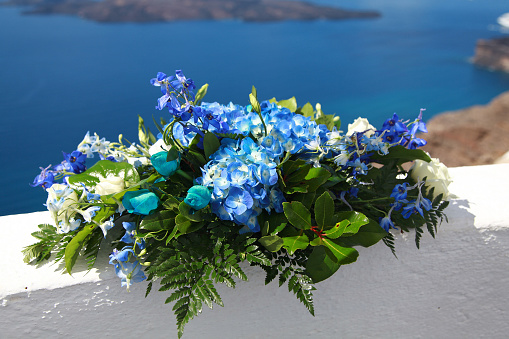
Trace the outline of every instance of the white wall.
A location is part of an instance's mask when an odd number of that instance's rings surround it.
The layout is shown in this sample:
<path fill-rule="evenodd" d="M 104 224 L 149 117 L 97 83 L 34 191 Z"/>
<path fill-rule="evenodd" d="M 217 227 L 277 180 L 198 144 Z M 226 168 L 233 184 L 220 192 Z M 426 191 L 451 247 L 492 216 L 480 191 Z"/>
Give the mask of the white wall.
<path fill-rule="evenodd" d="M 333 278 L 318 284 L 315 293 L 315 318 L 284 287 L 278 289 L 276 281 L 267 287 L 263 285 L 264 274 L 256 268 L 246 268 L 251 282 L 241 282 L 234 291 L 222 286 L 219 290 L 226 307 L 207 310 L 188 324 L 183 338 L 482 338 L 507 338 L 509 334 L 509 199 L 509 164 L 450 169 L 455 179 L 450 189 L 459 196 L 448 209 L 449 223 L 442 224 L 436 240 L 425 234 L 419 251 L 415 248 L 413 233 L 406 236 L 397 235 L 397 260 L 382 243 L 370 248 L 359 248 L 360 256 L 356 263 L 342 267 Z M 47 264 L 37 268 L 22 263 L 21 248 L 34 242 L 30 235 L 40 223 L 50 221 L 46 212 L 0 217 L 0 259 L 0 338 L 140 338 L 176 338 L 176 328 L 171 306 L 163 304 L 168 293 L 154 291 L 145 299 L 145 283 L 133 285 L 130 294 L 124 290 L 107 261 L 108 251 L 103 251 L 96 268 L 87 274 L 83 267 L 71 276 L 61 273 L 57 265 Z"/>

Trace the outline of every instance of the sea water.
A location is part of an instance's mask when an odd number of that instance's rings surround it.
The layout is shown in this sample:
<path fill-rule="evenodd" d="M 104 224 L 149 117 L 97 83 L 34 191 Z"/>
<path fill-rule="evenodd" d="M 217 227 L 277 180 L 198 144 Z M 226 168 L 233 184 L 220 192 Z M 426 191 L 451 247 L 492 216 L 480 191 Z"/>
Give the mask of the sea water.
<path fill-rule="evenodd" d="M 358 116 L 367 117 L 376 127 L 395 112 L 408 119 L 414 118 L 421 108 L 426 108 L 425 120 L 441 112 L 489 102 L 495 96 L 509 89 L 509 75 L 478 68 L 470 63 L 477 39 L 501 36 L 496 27 L 496 18 L 509 10 L 502 1 L 490 0 L 477 1 L 457 0 L 442 1 L 394 0 L 314 0 L 315 3 L 361 9 L 379 10 L 383 15 L 377 19 L 302 22 L 246 23 L 238 21 L 211 21 L 139 24 L 111 24 L 97 23 L 70 16 L 21 16 L 21 9 L 0 7 L 0 130 L 2 138 L 0 146 L 0 215 L 12 214 L 43 210 L 46 194 L 43 189 L 29 187 L 40 167 L 62 162 L 61 151 L 72 152 L 88 130 L 115 142 L 121 132 L 127 140 L 137 141 L 137 114 L 142 116 L 150 128 L 152 117 L 167 116 L 167 112 L 154 109 L 160 90 L 150 86 L 149 79 L 159 71 L 170 73 L 180 68 L 200 86 L 206 82 L 210 85 L 206 100 L 247 105 L 252 84 L 257 87 L 259 99 L 296 97 L 299 104 L 320 102 L 325 112 L 340 115 L 344 127 Z"/>

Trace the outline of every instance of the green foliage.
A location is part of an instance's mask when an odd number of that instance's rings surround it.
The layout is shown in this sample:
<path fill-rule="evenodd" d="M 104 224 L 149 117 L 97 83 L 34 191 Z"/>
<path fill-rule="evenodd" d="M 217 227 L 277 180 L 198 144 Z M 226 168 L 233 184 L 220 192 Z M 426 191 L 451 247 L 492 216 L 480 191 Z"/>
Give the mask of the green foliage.
<path fill-rule="evenodd" d="M 150 244 L 150 249 L 153 254 L 148 259 L 152 262 L 147 271 L 150 280 L 161 278 L 161 291 L 172 291 L 166 302 L 175 302 L 173 309 L 176 317 L 179 338 L 183 334 L 185 325 L 194 317 L 200 313 L 204 304 L 211 308 L 215 305 L 224 306 L 215 286 L 218 282 L 234 288 L 236 284 L 235 278 L 247 281 L 247 277 L 239 265 L 240 262 L 246 260 L 250 263 L 268 267 L 271 263 L 255 244 L 257 238 L 251 238 L 247 235 L 238 235 L 238 228 L 220 223 L 209 224 L 208 232 L 192 233 L 181 235 L 164 246 L 159 243 Z M 153 285 L 149 285 L 148 294 Z"/>
<path fill-rule="evenodd" d="M 72 238 L 72 234 L 65 234 L 57 233 L 57 229 L 53 226 L 48 224 L 42 224 L 38 226 L 40 230 L 32 233 L 32 236 L 40 240 L 36 243 L 25 247 L 22 251 L 24 257 L 23 259 L 25 263 L 29 263 L 33 261 L 38 264 L 39 263 L 50 258 L 53 251 L 65 248 L 65 244 Z"/>
<path fill-rule="evenodd" d="M 204 134 L 203 144 L 204 148 L 205 156 L 206 159 L 210 159 L 210 156 L 218 150 L 220 146 L 220 142 L 219 140 L 214 133 L 208 132 Z"/>
<path fill-rule="evenodd" d="M 95 187 L 100 181 L 100 177 L 106 178 L 109 177 L 120 177 L 126 182 L 135 184 L 139 182 L 140 178 L 138 173 L 133 166 L 126 162 L 114 162 L 107 160 L 100 160 L 85 172 L 80 174 L 73 175 L 68 177 L 68 180 L 70 184 L 80 185 L 80 183 L 84 183 L 89 189 Z"/>
<path fill-rule="evenodd" d="M 289 109 L 291 112 L 295 112 L 297 109 L 297 104 L 296 99 L 297 98 L 293 97 L 291 98 L 277 102 L 278 105 Z"/>

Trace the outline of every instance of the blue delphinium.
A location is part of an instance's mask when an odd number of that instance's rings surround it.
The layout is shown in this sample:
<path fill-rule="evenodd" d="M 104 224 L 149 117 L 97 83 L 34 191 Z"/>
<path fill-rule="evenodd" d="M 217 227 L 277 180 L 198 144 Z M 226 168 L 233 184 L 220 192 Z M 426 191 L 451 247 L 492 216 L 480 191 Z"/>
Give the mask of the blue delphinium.
<path fill-rule="evenodd" d="M 53 171 L 49 170 L 50 167 L 51 169 L 51 165 L 47 166 L 49 167 L 43 168 L 41 166 L 41 173 L 35 177 L 34 181 L 31 185 L 32 187 L 41 186 L 45 189 L 50 188 L 53 184 L 55 180 L 55 176 Z"/>
<path fill-rule="evenodd" d="M 114 265 L 116 275 L 121 279 L 121 287 L 127 287 L 128 292 L 132 283 L 137 283 L 145 280 L 146 276 L 141 269 L 141 265 L 132 247 L 128 246 L 119 251 L 115 249 L 110 256 L 110 264 Z M 132 259 L 135 262 L 131 262 Z"/>
<path fill-rule="evenodd" d="M 120 241 L 121 241 L 127 244 L 137 244 L 140 249 L 144 249 L 145 247 L 145 239 L 141 239 L 141 240 L 137 242 L 136 239 L 137 232 L 136 229 L 136 223 L 134 222 L 122 222 L 122 224 L 126 232 Z"/>

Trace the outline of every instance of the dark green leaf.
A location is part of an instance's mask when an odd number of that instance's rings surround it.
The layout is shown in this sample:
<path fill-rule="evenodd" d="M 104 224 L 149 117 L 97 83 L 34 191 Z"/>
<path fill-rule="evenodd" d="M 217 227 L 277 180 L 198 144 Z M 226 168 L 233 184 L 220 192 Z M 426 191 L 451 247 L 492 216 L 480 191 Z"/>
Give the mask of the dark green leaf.
<path fill-rule="evenodd" d="M 205 156 L 206 159 L 210 159 L 210 156 L 218 150 L 220 146 L 220 142 L 213 132 L 206 132 L 204 136 L 203 144 L 204 148 Z"/>
<path fill-rule="evenodd" d="M 308 259 L 306 265 L 306 271 L 313 280 L 314 283 L 317 283 L 321 281 L 325 280 L 331 276 L 339 269 L 340 265 L 337 261 L 331 258 L 330 250 L 327 254 L 325 246 L 316 246 L 313 250 Z"/>
<path fill-rule="evenodd" d="M 292 203 L 284 202 L 283 207 L 284 213 L 290 223 L 297 228 L 305 230 L 307 229 L 311 229 L 312 225 L 311 224 L 311 214 L 307 208 L 301 203 L 297 201 L 290 202 Z"/>
<path fill-rule="evenodd" d="M 204 211 L 203 213 L 202 210 L 196 210 L 183 201 L 183 202 L 180 203 L 179 208 L 180 215 L 184 216 L 188 219 L 195 222 L 199 222 L 203 220 L 205 217 Z"/>
<path fill-rule="evenodd" d="M 144 218 L 140 224 L 140 229 L 150 231 L 158 231 L 163 229 L 168 230 L 173 229 L 175 225 L 175 218 L 177 214 L 173 211 L 169 210 L 162 210 L 149 215 Z"/>
<path fill-rule="evenodd" d="M 204 226 L 205 222 L 193 222 L 184 216 L 180 214 L 178 214 L 175 219 L 175 222 L 177 227 L 180 232 L 185 234 L 194 232 L 200 229 Z"/>
<path fill-rule="evenodd" d="M 419 149 L 408 149 L 400 145 L 399 145 L 389 148 L 389 153 L 386 155 L 379 155 L 378 153 L 374 153 L 371 158 L 371 159 L 381 163 L 387 163 L 388 161 L 395 160 L 397 161 L 397 164 L 400 164 L 418 159 L 423 161 L 430 162 L 431 158 L 423 151 Z"/>
<path fill-rule="evenodd" d="M 166 161 L 169 162 L 170 162 L 179 158 L 179 154 L 178 150 L 174 147 L 172 147 L 168 152 Z"/>
<path fill-rule="evenodd" d="M 354 246 L 359 245 L 364 247 L 368 247 L 373 245 L 385 237 L 388 233 L 376 222 L 370 219 L 369 223 L 361 227 L 357 233 L 349 237 L 342 237 L 336 240 L 341 241 L 341 244 L 345 246 Z"/>
<path fill-rule="evenodd" d="M 321 196 L 316 199 L 314 210 L 315 215 L 315 219 L 319 227 L 323 230 L 325 226 L 332 226 L 332 219 L 334 208 L 334 202 L 328 191 L 325 191 Z"/>

